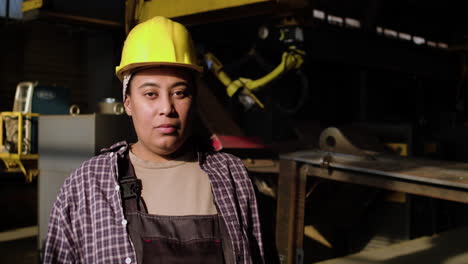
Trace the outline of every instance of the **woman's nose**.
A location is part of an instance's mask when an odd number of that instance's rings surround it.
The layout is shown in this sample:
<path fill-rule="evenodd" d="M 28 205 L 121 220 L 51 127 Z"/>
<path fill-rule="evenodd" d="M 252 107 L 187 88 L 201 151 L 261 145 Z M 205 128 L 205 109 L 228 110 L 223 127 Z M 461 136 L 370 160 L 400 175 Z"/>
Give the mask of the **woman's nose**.
<path fill-rule="evenodd" d="M 160 107 L 159 114 L 162 115 L 168 116 L 172 114 L 174 109 L 173 107 L 173 103 L 170 97 L 171 96 L 161 96 Z"/>

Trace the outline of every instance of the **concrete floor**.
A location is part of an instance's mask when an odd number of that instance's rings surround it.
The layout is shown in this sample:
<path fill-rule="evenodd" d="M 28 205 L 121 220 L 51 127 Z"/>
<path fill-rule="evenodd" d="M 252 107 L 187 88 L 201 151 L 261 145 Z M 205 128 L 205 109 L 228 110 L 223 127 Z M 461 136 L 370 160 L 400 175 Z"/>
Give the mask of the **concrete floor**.
<path fill-rule="evenodd" d="M 5 242 L 0 242 L 0 263 L 30 264 L 34 264 L 39 263 L 39 254 L 37 248 L 37 237 L 30 237 L 24 239 L 16 240 Z"/>
<path fill-rule="evenodd" d="M 25 183 L 23 175 L 18 175 L 0 174 L 0 216 L 0 232 L 21 227 L 33 226 L 37 225 L 38 214 L 37 205 L 37 182 L 29 183 Z"/>
<path fill-rule="evenodd" d="M 466 243 L 468 235 L 468 227 L 464 227 L 432 236 L 424 237 L 396 244 L 378 249 L 365 251 L 341 258 L 321 262 L 317 264 L 408 264 L 415 264 L 419 263 L 430 264 L 464 264 L 468 263 L 468 243 Z"/>

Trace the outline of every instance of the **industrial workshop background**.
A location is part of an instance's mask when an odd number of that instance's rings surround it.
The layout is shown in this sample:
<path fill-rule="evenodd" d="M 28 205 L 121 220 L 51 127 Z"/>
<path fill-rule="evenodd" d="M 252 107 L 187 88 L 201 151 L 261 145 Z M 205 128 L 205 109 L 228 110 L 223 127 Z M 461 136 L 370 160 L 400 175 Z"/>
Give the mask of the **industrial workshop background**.
<path fill-rule="evenodd" d="M 235 154 L 243 160 L 257 189 L 268 263 L 333 263 L 356 264 L 381 263 L 434 263 L 455 264 L 468 263 L 468 206 L 468 83 L 468 7 L 463 1 L 407 0 L 126 0 L 75 1 L 58 0 L 0 0 L 0 159 L 0 263 L 40 263 L 49 212 L 60 186 L 72 170 L 116 140 L 134 139 L 129 118 L 124 113 L 121 102 L 121 84 L 114 74 L 126 35 L 135 25 L 157 15 L 165 16 L 187 25 L 192 34 L 204 72 L 198 96 L 203 131 L 210 135 L 215 149 Z"/>

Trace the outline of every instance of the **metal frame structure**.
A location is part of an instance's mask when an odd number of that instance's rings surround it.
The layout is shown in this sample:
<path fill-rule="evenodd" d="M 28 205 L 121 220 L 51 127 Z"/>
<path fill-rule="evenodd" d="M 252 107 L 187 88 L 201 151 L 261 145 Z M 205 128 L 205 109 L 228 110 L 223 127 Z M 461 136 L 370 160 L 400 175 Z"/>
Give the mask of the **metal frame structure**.
<path fill-rule="evenodd" d="M 276 242 L 281 263 L 294 264 L 303 264 L 304 215 L 306 196 L 306 186 L 308 179 L 319 180 L 323 179 L 367 186 L 463 203 L 468 203 L 468 164 L 451 162 L 409 159 L 394 157 L 370 157 L 330 153 L 319 151 L 304 151 L 281 156 L 278 190 L 276 234 Z"/>
<path fill-rule="evenodd" d="M 33 178 L 37 177 L 39 171 L 37 168 L 37 161 L 39 157 L 39 154 L 24 153 L 23 150 L 24 120 L 28 118 L 38 117 L 40 114 L 35 113 L 7 112 L 0 112 L 0 147 L 4 148 L 4 140 L 3 129 L 4 121 L 5 117 L 16 117 L 18 121 L 17 145 L 17 149 L 16 153 L 12 153 L 1 150 L 0 155 L 0 159 L 2 159 L 6 167 L 6 172 L 19 172 L 23 173 L 25 177 L 27 182 L 32 182 Z M 36 165 L 31 168 L 27 168 L 24 163 L 26 161 L 35 161 Z"/>

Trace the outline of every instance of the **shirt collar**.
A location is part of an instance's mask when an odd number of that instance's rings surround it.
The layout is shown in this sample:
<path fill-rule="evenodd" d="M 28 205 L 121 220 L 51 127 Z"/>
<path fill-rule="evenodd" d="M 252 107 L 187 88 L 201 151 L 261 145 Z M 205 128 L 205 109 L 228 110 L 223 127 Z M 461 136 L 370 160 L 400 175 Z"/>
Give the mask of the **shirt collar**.
<path fill-rule="evenodd" d="M 102 153 L 113 152 L 118 154 L 123 157 L 128 150 L 130 145 L 125 141 L 121 141 L 114 144 L 107 148 L 104 148 L 99 151 Z M 198 148 L 195 148 L 195 153 L 196 151 L 198 161 L 200 165 L 204 162 L 206 157 L 203 154 Z"/>
<path fill-rule="evenodd" d="M 110 147 L 101 149 L 101 153 L 112 152 L 114 152 L 120 155 L 121 156 L 123 156 L 126 151 L 128 150 L 129 144 L 125 141 L 121 141 L 117 143 L 116 143 L 111 146 Z"/>

